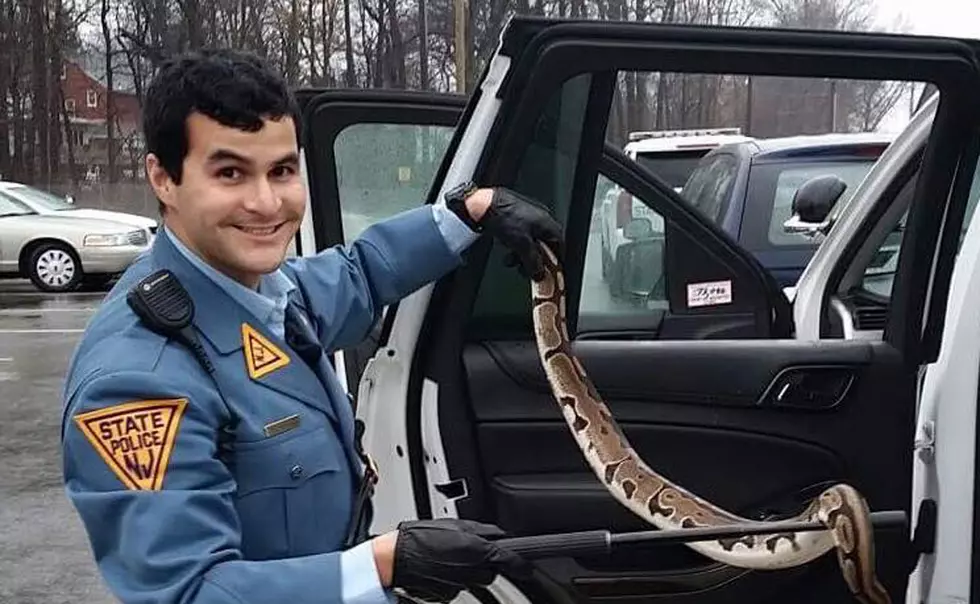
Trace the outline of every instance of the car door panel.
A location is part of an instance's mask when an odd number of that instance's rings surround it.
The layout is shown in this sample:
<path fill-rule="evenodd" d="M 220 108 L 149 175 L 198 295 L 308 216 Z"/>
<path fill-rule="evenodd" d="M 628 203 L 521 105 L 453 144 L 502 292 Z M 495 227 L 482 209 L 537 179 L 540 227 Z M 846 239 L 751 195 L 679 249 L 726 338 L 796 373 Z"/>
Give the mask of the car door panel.
<path fill-rule="evenodd" d="M 630 420 L 641 418 L 650 411 L 641 403 L 654 395 L 657 403 L 672 404 L 687 414 L 693 407 L 708 406 L 714 414 L 718 408 L 744 408 L 759 412 L 774 405 L 766 395 L 777 376 L 790 367 L 815 367 L 836 366 L 857 372 L 873 363 L 874 350 L 870 342 L 830 342 L 815 344 L 787 340 L 775 342 L 762 340 L 680 341 L 617 341 L 580 339 L 573 342 L 573 349 L 585 365 L 593 381 L 605 396 L 626 401 L 622 418 Z M 486 351 L 482 357 L 470 350 L 465 353 L 469 379 L 472 383 L 492 362 L 492 369 L 505 375 L 522 391 L 540 393 L 552 401 L 553 396 L 540 363 L 537 349 L 532 342 L 515 341 L 511 342 L 485 342 L 473 347 Z M 539 408 L 530 406 L 520 398 L 501 397 L 499 403 L 483 406 L 473 402 L 476 421 L 499 421 L 516 416 L 525 419 L 544 419 Z M 488 382 L 472 394 L 480 398 L 492 395 L 498 386 Z"/>
<path fill-rule="evenodd" d="M 872 509 L 900 509 L 906 505 L 904 477 L 874 471 L 877 466 L 909 463 L 911 409 L 892 409 L 889 396 L 910 386 L 896 355 L 886 345 L 852 340 L 814 344 L 789 341 L 637 342 L 577 341 L 573 349 L 639 455 L 668 478 L 728 510 L 752 519 L 788 517 L 798 512 L 823 489 L 839 481 L 850 481 L 867 496 Z M 535 348 L 527 342 L 497 342 L 471 345 L 463 353 L 479 455 L 498 524 L 516 535 L 600 529 L 624 531 L 649 529 L 649 524 L 627 510 L 607 492 L 585 462 L 549 390 Z M 838 404 L 816 410 L 774 405 L 771 387 L 790 371 L 821 373 L 829 369 L 852 378 Z M 681 545 L 659 548 L 635 574 L 711 566 L 711 562 Z M 873 445 L 863 434 L 869 422 L 877 426 Z M 883 536 L 879 548 L 888 549 L 889 536 Z M 895 584 L 901 576 L 884 576 Z"/>

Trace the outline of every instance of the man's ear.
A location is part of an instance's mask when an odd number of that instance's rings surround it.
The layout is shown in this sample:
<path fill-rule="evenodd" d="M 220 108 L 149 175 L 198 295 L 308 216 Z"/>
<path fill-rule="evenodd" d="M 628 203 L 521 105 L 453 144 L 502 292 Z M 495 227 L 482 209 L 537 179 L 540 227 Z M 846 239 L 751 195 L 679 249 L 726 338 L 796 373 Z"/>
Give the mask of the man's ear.
<path fill-rule="evenodd" d="M 169 206 L 173 203 L 175 183 L 165 169 L 159 159 L 155 154 L 150 153 L 146 155 L 145 164 L 147 179 L 154 191 L 157 197 L 164 205 Z"/>

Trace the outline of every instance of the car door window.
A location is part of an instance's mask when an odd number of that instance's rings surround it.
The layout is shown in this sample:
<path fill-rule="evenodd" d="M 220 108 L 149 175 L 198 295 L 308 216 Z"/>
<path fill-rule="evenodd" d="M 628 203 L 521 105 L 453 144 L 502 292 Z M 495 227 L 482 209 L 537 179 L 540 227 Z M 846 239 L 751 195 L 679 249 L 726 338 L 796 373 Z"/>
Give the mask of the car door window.
<path fill-rule="evenodd" d="M 297 252 L 306 255 L 334 246 L 350 243 L 372 224 L 406 210 L 422 206 L 427 201 L 433 180 L 455 131 L 465 100 L 457 95 L 452 95 L 383 90 L 312 90 L 303 90 L 297 95 L 305 116 L 304 159 L 307 166 L 311 210 L 297 240 Z M 380 319 L 359 344 L 338 353 L 337 360 L 343 361 L 343 371 L 338 371 L 343 385 L 352 396 L 356 396 L 356 388 L 366 364 L 376 351 L 382 332 Z"/>
<path fill-rule="evenodd" d="M 887 305 L 890 299 L 900 256 L 908 211 L 906 210 L 880 245 L 865 268 L 859 292 L 868 295 L 879 304 Z M 975 170 L 959 238 L 957 254 L 980 199 L 980 163 Z M 909 196 L 917 180 L 913 176 L 898 195 Z M 859 313 L 859 328 L 861 318 Z"/>
<path fill-rule="evenodd" d="M 339 196 L 345 242 L 350 242 L 371 224 L 422 204 L 426 198 L 434 175 L 440 164 L 454 132 L 452 127 L 433 125 L 376 123 L 355 123 L 343 129 L 335 138 L 334 149 L 336 159 Z"/>
<path fill-rule="evenodd" d="M 665 312 L 667 308 L 664 274 L 664 218 L 600 171 L 597 181 L 597 189 L 586 250 L 579 310 L 579 324 L 582 329 L 607 322 L 613 317 L 627 315 L 649 317 L 646 328 L 655 329 L 661 316 L 654 311 Z"/>
<path fill-rule="evenodd" d="M 405 210 L 421 206 L 427 201 L 433 179 L 455 131 L 465 100 L 459 95 L 382 90 L 331 90 L 305 89 L 296 94 L 304 115 L 304 156 L 311 211 L 298 240 L 298 253 L 309 254 L 335 245 L 349 243 L 372 224 Z"/>
<path fill-rule="evenodd" d="M 537 123 L 520 128 L 530 134 L 529 146 L 518 160 L 513 187 L 545 205 L 574 234 L 568 248 L 577 255 L 565 264 L 573 291 L 568 292 L 579 337 L 620 337 L 623 332 L 642 339 L 727 338 L 759 337 L 745 317 L 747 308 L 735 309 L 731 276 L 738 271 L 691 280 L 673 270 L 665 230 L 665 218 L 649 208 L 667 200 L 641 202 L 625 191 L 621 183 L 597 169 L 589 182 L 582 176 L 604 151 L 597 149 L 590 129 L 604 127 L 604 143 L 621 150 L 634 129 L 624 108 L 637 82 L 661 80 L 680 83 L 681 91 L 693 81 L 737 97 L 742 93 L 731 91 L 723 75 L 700 80 L 691 75 L 619 71 L 614 74 L 584 73 L 572 76 L 549 98 Z M 821 155 L 822 164 L 793 162 L 772 174 L 772 188 L 764 212 L 742 211 L 755 202 L 745 199 L 747 186 L 741 183 L 744 162 L 732 151 L 721 149 L 704 156 L 676 197 L 709 220 L 748 256 L 754 256 L 751 270 L 779 268 L 803 270 L 805 263 L 787 268 L 766 263 L 782 261 L 763 258 L 741 240 L 747 232 L 782 241 L 781 233 L 794 192 L 805 179 L 831 167 L 854 189 L 870 168 L 871 161 L 831 164 Z M 744 117 L 752 120 L 748 135 L 785 146 L 785 156 L 792 158 L 800 141 L 819 140 L 819 135 L 832 133 L 826 106 L 805 106 L 783 101 L 779 90 L 803 91 L 808 86 L 824 86 L 825 82 L 773 77 L 754 84 L 754 96 L 778 112 L 745 114 L 744 101 L 718 109 L 701 107 L 702 114 L 727 125 L 742 125 Z M 525 330 L 531 316 L 526 286 L 504 265 L 504 251 L 495 245 L 470 318 L 474 333 L 520 334 Z M 607 114 L 601 112 L 602 102 L 591 97 L 603 77 L 617 80 Z M 658 195 L 673 195 L 672 183 L 660 183 Z M 862 83 L 838 81 L 839 89 L 861 89 Z M 678 98 L 669 111 L 683 116 L 686 110 Z M 693 265 L 719 256 L 703 250 L 703 259 L 689 261 Z M 684 328 L 666 329 L 670 320 L 676 323 L 689 319 Z M 581 239 L 574 229 L 587 222 L 587 232 Z M 676 127 L 707 127 L 690 121 Z M 658 177 L 645 170 L 649 181 Z M 679 91 L 668 86 L 670 96 Z"/>

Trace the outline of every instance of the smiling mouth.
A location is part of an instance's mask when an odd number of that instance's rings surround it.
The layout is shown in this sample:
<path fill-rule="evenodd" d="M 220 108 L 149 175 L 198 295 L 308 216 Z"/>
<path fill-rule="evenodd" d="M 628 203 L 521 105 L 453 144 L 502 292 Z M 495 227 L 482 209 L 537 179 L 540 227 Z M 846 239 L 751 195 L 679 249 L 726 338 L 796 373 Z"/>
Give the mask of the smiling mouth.
<path fill-rule="evenodd" d="M 278 224 L 270 226 L 261 226 L 263 227 L 254 226 L 234 225 L 236 229 L 250 235 L 261 236 L 268 236 L 276 233 L 286 222 L 283 222 Z"/>

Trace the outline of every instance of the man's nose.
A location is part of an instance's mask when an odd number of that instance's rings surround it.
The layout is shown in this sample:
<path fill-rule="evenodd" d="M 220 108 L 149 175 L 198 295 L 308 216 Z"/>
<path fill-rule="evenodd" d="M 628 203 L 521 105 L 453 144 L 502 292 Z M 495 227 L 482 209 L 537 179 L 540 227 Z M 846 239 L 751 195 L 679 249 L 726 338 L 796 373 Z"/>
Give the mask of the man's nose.
<path fill-rule="evenodd" d="M 281 204 L 281 199 L 276 190 L 268 178 L 262 177 L 257 179 L 256 184 L 255 191 L 248 204 L 250 210 L 260 213 L 272 213 L 278 211 Z"/>

